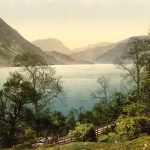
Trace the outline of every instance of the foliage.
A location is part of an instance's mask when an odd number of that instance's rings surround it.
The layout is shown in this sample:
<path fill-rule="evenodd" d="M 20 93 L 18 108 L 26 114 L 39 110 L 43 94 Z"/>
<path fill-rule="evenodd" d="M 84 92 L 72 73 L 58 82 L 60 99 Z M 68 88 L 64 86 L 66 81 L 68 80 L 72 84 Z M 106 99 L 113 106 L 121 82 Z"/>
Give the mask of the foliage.
<path fill-rule="evenodd" d="M 35 134 L 32 128 L 30 127 L 26 127 L 24 130 L 24 136 L 28 138 L 34 138 Z"/>
<path fill-rule="evenodd" d="M 81 142 L 68 144 L 58 147 L 51 148 L 49 149 L 44 149 L 47 150 L 59 150 L 57 149 L 62 150 L 103 150 L 101 149 L 106 150 L 143 150 L 141 149 L 145 150 L 149 150 L 150 146 L 149 139 L 150 141 L 150 137 L 141 137 L 135 140 L 123 142 L 117 143 L 116 142 L 112 143 L 99 142 L 97 143 L 83 142 L 85 143 Z M 40 150 L 42 150 L 41 148 Z"/>
<path fill-rule="evenodd" d="M 24 80 L 23 76 L 19 73 L 17 72 L 13 72 L 15 73 L 11 73 L 10 76 L 6 82 L 5 84 L 4 82 L 3 88 L 1 92 L 1 100 L 0 98 L 1 103 L 0 108 L 1 106 L 1 111 L 2 115 L 0 118 L 0 124 L 6 126 L 7 131 L 7 133 L 4 127 L 4 129 L 5 131 L 2 131 L 1 137 L 4 141 L 6 135 L 7 139 L 7 144 L 5 145 L 9 146 L 13 145 L 15 142 L 15 137 L 16 133 L 19 128 L 19 118 L 25 105 L 29 103 L 30 103 L 30 99 L 32 88 L 30 83 Z"/>
<path fill-rule="evenodd" d="M 134 82 L 136 93 L 137 91 L 136 97 L 137 95 L 136 99 L 137 101 L 140 100 L 141 87 L 142 73 L 143 69 L 145 65 L 144 58 L 143 56 L 148 55 L 149 55 L 150 45 L 150 39 L 148 38 L 144 39 L 133 37 L 128 44 L 129 44 L 128 51 L 126 55 L 123 55 L 121 59 L 116 61 L 118 62 L 117 63 L 118 67 L 122 69 L 127 71 L 129 73 L 126 76 L 127 79 L 129 77 Z M 129 63 L 133 65 L 128 65 Z"/>
<path fill-rule="evenodd" d="M 103 134 L 99 135 L 98 140 L 98 142 L 105 142 L 109 143 L 118 142 L 122 142 L 127 141 L 127 136 L 123 135 L 120 135 L 114 132 L 111 132 L 107 134 Z"/>
<path fill-rule="evenodd" d="M 26 150 L 29 149 L 33 149 L 32 144 L 28 142 L 24 142 L 26 143 L 20 144 L 13 146 L 12 150 L 24 150 L 22 149 Z"/>
<path fill-rule="evenodd" d="M 107 103 L 109 107 L 106 107 L 106 103 L 103 101 L 100 102 L 95 105 L 91 111 L 83 112 L 79 114 L 79 121 L 83 123 L 92 123 L 96 126 L 101 126 L 107 123 L 110 123 L 118 118 L 118 117 L 123 111 L 124 105 L 125 107 L 128 103 L 127 99 L 126 101 L 126 97 L 123 93 L 119 92 L 117 92 L 113 94 L 112 95 Z"/>
<path fill-rule="evenodd" d="M 66 117 L 65 121 L 66 127 L 66 131 L 68 132 L 70 130 L 74 129 L 76 124 L 76 120 L 75 113 L 73 110 L 69 112 Z"/>
<path fill-rule="evenodd" d="M 141 86 L 142 86 L 141 92 L 142 96 L 142 101 L 147 104 L 149 108 L 150 104 L 149 102 L 150 98 L 150 55 L 146 55 L 143 59 L 145 60 L 145 64 L 143 68 L 143 71 L 141 77 L 142 75 L 142 82 Z"/>
<path fill-rule="evenodd" d="M 147 130 L 144 129 L 144 125 L 145 126 L 148 121 L 149 123 L 149 119 L 145 117 L 138 117 L 120 116 L 117 121 L 116 124 L 116 129 L 117 133 L 121 134 L 119 135 L 124 135 L 128 137 L 129 139 L 133 139 L 138 137 L 140 133 L 144 132 L 147 133 L 149 129 Z"/>
<path fill-rule="evenodd" d="M 62 92 L 62 88 L 60 84 L 60 77 L 57 77 L 55 73 L 55 69 L 50 66 L 46 64 L 46 62 L 41 56 L 33 54 L 24 54 L 20 55 L 17 55 L 14 60 L 14 62 L 15 64 L 23 67 L 23 71 L 28 81 L 31 82 L 33 90 L 31 99 L 35 109 L 36 115 L 46 107 L 49 102 L 55 98 L 57 98 L 60 93 Z"/>
<path fill-rule="evenodd" d="M 69 132 L 69 136 L 72 138 L 76 141 L 84 142 L 86 141 L 95 142 L 96 140 L 96 136 L 94 128 L 92 124 L 83 124 L 77 123 L 75 129 L 76 130 L 72 130 Z"/>
<path fill-rule="evenodd" d="M 108 140 L 108 135 L 104 134 L 101 134 L 98 138 L 98 142 L 104 142 Z"/>
<path fill-rule="evenodd" d="M 124 114 L 131 117 L 144 115 L 145 116 L 146 116 L 147 108 L 147 106 L 145 104 L 137 102 L 138 103 L 132 103 L 128 105 L 126 105 L 123 109 L 123 114 Z"/>

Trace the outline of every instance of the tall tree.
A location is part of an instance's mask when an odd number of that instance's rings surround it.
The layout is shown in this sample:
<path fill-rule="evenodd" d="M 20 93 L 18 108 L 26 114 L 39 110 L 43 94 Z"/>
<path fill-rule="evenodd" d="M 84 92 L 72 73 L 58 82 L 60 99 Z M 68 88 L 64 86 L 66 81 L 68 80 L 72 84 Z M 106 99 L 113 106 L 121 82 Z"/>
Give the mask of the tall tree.
<path fill-rule="evenodd" d="M 141 74 L 143 67 L 143 55 L 149 51 L 150 51 L 150 38 L 137 38 L 133 37 L 135 38 L 131 38 L 128 44 L 127 54 L 126 52 L 124 56 L 122 56 L 120 60 L 116 61 L 116 64 L 122 69 L 126 70 L 128 73 L 126 77 L 130 77 L 135 84 L 137 93 L 137 99 L 141 98 L 140 97 L 141 83 Z"/>
<path fill-rule="evenodd" d="M 98 89 L 93 93 L 92 92 L 92 97 L 95 98 L 101 99 L 100 100 L 102 104 L 103 102 L 103 106 L 107 109 L 105 109 L 106 111 L 106 115 L 105 117 L 107 118 L 106 121 L 107 119 L 106 124 L 110 123 L 109 122 L 109 114 L 110 116 L 109 111 L 110 108 L 109 101 L 110 96 L 109 98 L 110 90 L 109 92 L 110 84 L 110 79 L 106 77 L 102 76 L 101 78 L 100 76 L 97 80 L 98 85 Z"/>
<path fill-rule="evenodd" d="M 19 118 L 23 109 L 25 105 L 31 102 L 30 99 L 31 94 L 32 95 L 31 90 L 32 92 L 32 87 L 30 83 L 28 81 L 24 80 L 23 76 L 19 73 L 17 72 L 13 72 L 15 73 L 11 73 L 10 76 L 6 82 L 7 83 L 4 83 L 2 91 L 0 93 L 1 93 L 0 104 L 0 114 L 1 112 L 0 122 L 1 124 L 9 126 L 7 129 L 9 131 L 7 131 L 9 139 L 6 140 L 10 141 L 7 143 L 10 145 L 14 144 L 14 139 L 16 132 L 16 126 L 19 121 Z"/>
<path fill-rule="evenodd" d="M 29 54 L 18 55 L 14 60 L 14 63 L 17 65 L 22 66 L 24 71 L 24 75 L 26 76 L 27 80 L 31 82 L 32 84 L 32 88 L 34 89 L 32 95 L 32 102 L 34 105 L 36 114 L 38 117 L 39 112 L 52 100 L 58 96 L 62 91 L 62 87 L 60 83 L 60 77 L 57 77 L 55 71 L 56 70 L 49 65 L 47 65 L 46 61 L 40 56 L 39 55 L 31 54 L 27 53 Z"/>
<path fill-rule="evenodd" d="M 143 98 L 145 102 L 147 102 L 148 105 L 150 105 L 149 103 L 150 101 L 149 102 L 150 98 L 150 54 L 148 54 L 144 56 L 143 55 L 144 65 L 141 77 L 142 77 L 142 98 Z"/>

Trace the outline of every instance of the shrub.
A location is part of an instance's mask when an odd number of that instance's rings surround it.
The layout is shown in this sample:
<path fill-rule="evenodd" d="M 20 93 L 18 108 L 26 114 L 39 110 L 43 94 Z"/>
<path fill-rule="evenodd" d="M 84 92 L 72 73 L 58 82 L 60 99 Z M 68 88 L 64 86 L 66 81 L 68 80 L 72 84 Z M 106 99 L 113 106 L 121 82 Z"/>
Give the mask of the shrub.
<path fill-rule="evenodd" d="M 146 111 L 147 107 L 145 104 L 141 103 L 137 102 L 139 103 L 132 103 L 128 105 L 125 107 L 124 106 L 123 112 L 124 114 L 131 117 L 140 116 L 142 115 L 140 114 L 146 115 Z"/>
<path fill-rule="evenodd" d="M 24 131 L 24 136 L 28 138 L 32 138 L 36 135 L 35 134 L 31 127 L 27 127 L 29 128 L 25 128 Z"/>
<path fill-rule="evenodd" d="M 111 133 L 106 134 L 108 135 L 104 134 L 100 135 L 98 138 L 98 142 L 108 142 L 106 143 L 120 142 L 127 141 L 127 140 L 126 136 L 122 135 L 122 136 L 113 132 L 109 132 Z"/>
<path fill-rule="evenodd" d="M 98 142 L 106 142 L 108 139 L 108 135 L 105 135 L 103 134 L 98 137 Z"/>
<path fill-rule="evenodd" d="M 119 135 L 124 135 L 128 137 L 128 139 L 133 139 L 138 137 L 140 133 L 144 133 L 148 132 L 148 130 L 145 126 L 147 122 L 148 124 L 149 120 L 149 119 L 145 117 L 127 117 L 121 116 L 117 121 L 116 125 L 116 129 L 117 133 L 121 134 Z"/>
<path fill-rule="evenodd" d="M 13 146 L 12 150 L 19 150 L 26 149 L 27 150 L 28 149 L 32 149 L 33 148 L 31 143 L 27 142 L 26 143 L 20 144 Z"/>
<path fill-rule="evenodd" d="M 76 130 L 71 130 L 69 133 L 69 137 L 75 140 L 76 141 L 83 142 L 87 141 L 92 142 L 96 142 L 96 136 L 94 128 L 92 124 L 83 124 L 77 123 L 75 129 Z"/>

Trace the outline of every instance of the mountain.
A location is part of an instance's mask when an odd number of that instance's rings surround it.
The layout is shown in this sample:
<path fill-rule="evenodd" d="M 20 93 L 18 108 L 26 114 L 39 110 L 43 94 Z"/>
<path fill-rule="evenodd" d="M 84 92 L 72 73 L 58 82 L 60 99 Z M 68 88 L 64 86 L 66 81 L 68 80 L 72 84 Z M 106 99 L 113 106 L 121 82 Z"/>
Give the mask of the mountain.
<path fill-rule="evenodd" d="M 149 38 L 149 36 L 138 36 L 134 37 L 131 37 L 127 39 L 116 43 L 115 47 L 114 47 L 110 49 L 104 53 L 95 58 L 92 62 L 94 63 L 103 64 L 111 64 L 113 63 L 128 52 L 129 50 L 129 43 L 132 42 L 133 38 L 144 39 Z"/>
<path fill-rule="evenodd" d="M 100 45 L 89 48 L 83 50 L 83 51 L 72 53 L 70 56 L 76 60 L 83 60 L 91 62 L 93 62 L 94 59 L 99 56 L 106 52 L 110 49 L 115 47 L 116 44 L 112 43 L 114 44 L 110 44 L 103 46 L 98 46 Z"/>
<path fill-rule="evenodd" d="M 62 62 L 60 63 L 65 65 L 68 64 L 89 64 L 89 62 L 82 61 L 78 61 L 74 59 L 68 55 L 54 51 L 50 52 L 46 52 L 47 54 L 55 58 L 56 58 L 57 61 Z"/>
<path fill-rule="evenodd" d="M 53 38 L 47 38 L 49 39 L 45 39 L 33 41 L 33 45 L 34 44 L 39 47 L 44 51 L 48 51 L 49 52 L 54 51 L 66 54 L 70 54 L 73 52 L 63 44 L 60 40 Z"/>
<path fill-rule="evenodd" d="M 112 43 L 103 42 L 103 43 L 92 44 L 85 47 L 77 48 L 72 51 L 77 52 L 86 51 L 86 50 L 98 47 L 102 47 L 112 44 Z"/>
<path fill-rule="evenodd" d="M 96 44 L 89 46 L 86 48 L 82 49 L 82 51 L 73 53 L 71 54 L 70 55 L 71 51 L 63 45 L 59 40 L 55 39 L 39 40 L 33 43 L 38 43 L 38 41 L 42 41 L 43 43 L 48 43 L 47 48 L 49 47 L 48 51 L 44 51 L 40 48 L 31 43 L 25 39 L 15 30 L 6 23 L 0 18 L 0 66 L 8 66 L 12 65 L 12 61 L 15 56 L 19 54 L 27 53 L 31 53 L 39 55 L 45 58 L 49 64 L 78 64 L 101 63 L 105 63 L 107 64 L 112 63 L 117 59 L 128 52 L 129 48 L 129 43 L 132 39 L 133 37 L 127 39 L 119 42 L 114 43 L 110 43 Z M 150 36 L 139 36 L 135 38 L 140 38 L 144 39 Z M 64 52 L 59 52 L 62 51 Z"/>
<path fill-rule="evenodd" d="M 137 36 L 135 37 L 131 37 L 127 39 L 114 43 L 112 43 L 101 45 L 98 44 L 87 48 L 86 50 L 86 47 L 83 51 L 72 53 L 70 56 L 76 60 L 83 60 L 88 61 L 92 63 L 99 64 L 111 64 L 113 63 L 119 58 L 125 54 L 129 51 L 129 44 L 133 39 L 134 38 L 145 39 L 150 37 L 148 36 Z"/>
<path fill-rule="evenodd" d="M 15 30 L 6 23 L 0 18 L 0 65 L 11 65 L 13 59 L 16 55 L 26 53 L 30 53 L 37 54 L 45 58 L 49 64 L 59 64 L 59 63 L 56 59 L 51 56 L 48 55 L 44 52 L 38 47 L 34 45 L 25 39 Z"/>

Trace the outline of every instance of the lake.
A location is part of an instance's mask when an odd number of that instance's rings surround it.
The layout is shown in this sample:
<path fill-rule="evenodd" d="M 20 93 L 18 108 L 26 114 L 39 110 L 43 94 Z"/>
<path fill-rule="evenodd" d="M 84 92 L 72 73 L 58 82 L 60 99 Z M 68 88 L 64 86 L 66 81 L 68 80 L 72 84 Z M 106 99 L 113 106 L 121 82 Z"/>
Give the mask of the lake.
<path fill-rule="evenodd" d="M 112 64 L 96 64 L 94 65 L 55 65 L 56 73 L 57 75 L 61 75 L 62 77 L 61 82 L 62 80 L 63 91 L 64 91 L 51 105 L 51 109 L 59 111 L 65 114 L 70 110 L 73 108 L 78 109 L 82 107 L 86 110 L 90 110 L 96 103 L 100 101 L 99 99 L 94 99 L 91 97 L 91 93 L 98 89 L 97 79 L 98 77 L 103 76 L 110 78 L 110 83 L 111 85 L 110 92 L 117 91 L 121 91 L 125 89 L 125 84 L 123 80 L 121 75 L 125 73 L 124 71 L 117 68 Z M 7 77 L 8 77 L 10 71 L 14 71 L 18 68 L 10 67 L 6 67 L 8 68 L 0 68 L 0 87 L 5 82 Z"/>

